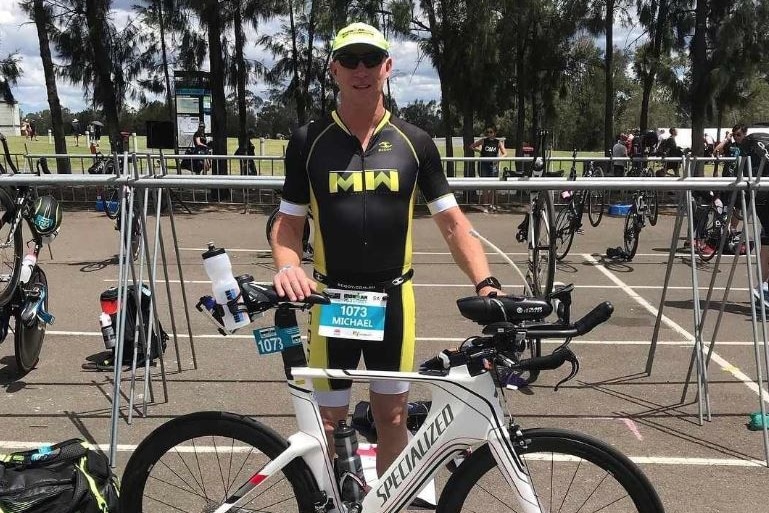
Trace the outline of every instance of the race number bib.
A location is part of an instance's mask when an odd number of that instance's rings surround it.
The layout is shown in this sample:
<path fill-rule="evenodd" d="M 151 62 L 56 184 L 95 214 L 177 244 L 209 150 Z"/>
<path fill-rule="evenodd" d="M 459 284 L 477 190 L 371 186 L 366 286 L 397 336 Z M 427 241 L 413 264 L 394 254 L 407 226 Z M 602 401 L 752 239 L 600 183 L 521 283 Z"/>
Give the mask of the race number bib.
<path fill-rule="evenodd" d="M 285 328 L 271 327 L 252 330 L 259 355 L 265 355 L 283 351 L 290 347 L 301 345 L 301 336 L 298 325 Z"/>
<path fill-rule="evenodd" d="M 380 341 L 384 339 L 384 331 L 387 294 L 382 292 L 366 292 L 332 289 L 325 289 L 325 293 L 330 299 L 330 304 L 320 305 L 319 335 L 323 336 L 363 340 Z"/>

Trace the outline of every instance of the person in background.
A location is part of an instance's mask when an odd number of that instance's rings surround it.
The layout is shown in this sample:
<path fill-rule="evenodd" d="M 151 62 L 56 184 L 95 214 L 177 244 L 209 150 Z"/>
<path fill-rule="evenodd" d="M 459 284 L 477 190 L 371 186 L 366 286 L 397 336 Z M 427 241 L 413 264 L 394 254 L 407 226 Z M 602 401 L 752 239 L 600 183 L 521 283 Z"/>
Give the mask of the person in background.
<path fill-rule="evenodd" d="M 339 107 L 328 115 L 294 131 L 286 149 L 284 190 L 271 239 L 276 273 L 272 281 L 279 296 L 286 296 L 292 301 L 300 300 L 320 288 L 316 280 L 339 293 L 354 291 L 386 296 L 382 340 L 363 340 L 361 333 L 351 332 L 341 338 L 319 334 L 335 327 L 321 324 L 320 305 L 312 308 L 308 344 L 310 368 L 356 369 L 362 354 L 368 370 L 413 371 L 415 344 L 415 314 L 412 260 L 413 204 L 420 191 L 457 264 L 473 284 L 478 295 L 500 294 L 501 285 L 491 274 L 481 242 L 470 234 L 471 224 L 459 208 L 447 181 L 436 145 L 426 132 L 393 116 L 385 107 L 383 89 L 394 68 L 389 43 L 377 28 L 358 22 L 341 29 L 333 40 L 329 71 L 339 90 Z M 408 382 L 374 381 L 370 385 L 371 404 L 379 442 L 376 465 L 380 476 L 406 445 Z M 314 388 L 327 436 L 331 439 L 335 425 L 348 417 L 351 381 L 316 379 Z M 303 232 L 311 201 L 315 226 L 315 267 L 312 280 L 301 266 Z"/>
<path fill-rule="evenodd" d="M 612 149 L 612 158 L 628 158 L 628 150 L 624 140 L 623 142 L 623 134 L 618 134 L 616 137 L 616 141 Z M 626 161 L 613 162 L 613 173 L 615 177 L 625 177 Z"/>
<path fill-rule="evenodd" d="M 71 125 L 73 135 L 75 138 L 76 142 L 76 146 L 79 146 L 80 128 L 79 122 L 77 118 L 76 118 L 72 120 Z"/>
<path fill-rule="evenodd" d="M 484 132 L 485 137 L 476 141 L 470 145 L 470 149 L 476 152 L 480 152 L 480 157 L 491 157 L 506 156 L 507 154 L 503 140 L 496 138 L 496 128 L 492 126 L 487 126 Z M 494 161 L 480 161 L 480 177 L 486 178 L 493 177 L 498 177 L 498 162 Z M 481 206 L 484 213 L 490 210 L 496 210 L 495 199 L 495 192 L 492 190 L 483 190 L 481 197 Z"/>

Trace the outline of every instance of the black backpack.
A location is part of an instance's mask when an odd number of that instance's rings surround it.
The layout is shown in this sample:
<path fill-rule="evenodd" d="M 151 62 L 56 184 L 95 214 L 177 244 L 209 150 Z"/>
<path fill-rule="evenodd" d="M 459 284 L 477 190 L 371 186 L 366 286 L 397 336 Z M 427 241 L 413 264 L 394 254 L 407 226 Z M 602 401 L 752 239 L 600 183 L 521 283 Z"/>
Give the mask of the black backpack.
<path fill-rule="evenodd" d="M 0 511 L 19 513 L 118 513 L 118 481 L 110 469 L 107 457 L 103 453 L 92 451 L 82 439 L 73 439 L 35 450 L 0 455 Z"/>
<path fill-rule="evenodd" d="M 752 174 L 754 178 L 758 172 L 762 161 L 769 151 L 769 133 L 759 132 L 747 134 L 740 143 L 740 154 L 744 157 L 751 157 Z M 764 204 L 769 202 L 769 192 L 760 190 L 756 194 L 756 200 L 757 204 Z M 769 178 L 769 160 L 764 166 L 762 172 L 763 178 Z M 747 176 L 747 171 L 744 175 Z"/>
<path fill-rule="evenodd" d="M 142 339 L 136 329 L 137 315 L 136 302 L 133 285 L 129 285 L 125 294 L 125 302 L 127 306 L 125 322 L 124 343 L 122 361 L 123 365 L 132 363 L 135 344 L 138 342 L 138 364 L 143 365 L 145 358 L 144 349 L 141 343 Z M 168 335 L 163 329 L 159 322 L 160 330 L 159 334 L 153 327 L 152 333 L 151 354 L 150 360 L 154 360 L 167 348 Z M 147 286 L 142 285 L 140 290 L 141 300 L 141 318 L 145 326 L 150 319 L 151 291 Z M 102 293 L 100 299 L 102 303 L 113 301 L 117 302 L 119 290 L 115 287 L 111 287 Z M 119 310 L 113 307 L 111 316 L 113 328 L 117 331 Z M 146 326 L 144 329 L 146 334 Z"/>

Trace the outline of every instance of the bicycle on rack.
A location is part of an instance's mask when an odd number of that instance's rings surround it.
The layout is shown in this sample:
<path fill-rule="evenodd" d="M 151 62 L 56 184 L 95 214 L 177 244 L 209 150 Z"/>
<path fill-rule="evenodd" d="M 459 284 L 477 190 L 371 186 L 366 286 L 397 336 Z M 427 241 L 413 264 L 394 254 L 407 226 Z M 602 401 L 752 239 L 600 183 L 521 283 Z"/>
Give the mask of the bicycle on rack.
<path fill-rule="evenodd" d="M 528 267 L 526 277 L 527 284 L 532 294 L 540 297 L 548 295 L 552 290 L 554 281 L 556 261 L 554 229 L 555 221 L 553 202 L 550 191 L 531 190 L 529 194 L 529 207 L 522 223 L 518 225 L 515 237 L 518 242 L 528 242 Z M 504 181 L 509 177 L 517 177 L 538 178 L 544 176 L 559 176 L 560 172 L 549 172 L 546 143 L 549 134 L 548 130 L 538 130 L 538 156 L 533 159 L 531 170 L 521 172 L 506 170 L 503 174 Z"/>
<path fill-rule="evenodd" d="M 131 188 L 121 185 L 105 185 L 98 190 L 97 197 L 97 207 L 105 213 L 108 218 L 115 221 L 115 230 L 121 230 L 122 200 L 121 193 L 125 194 L 126 205 L 130 205 L 131 197 Z M 94 162 L 88 170 L 88 174 L 111 174 L 120 175 L 123 168 L 122 160 L 116 155 L 106 156 L 99 152 L 94 155 Z M 127 228 L 125 241 L 120 242 L 125 245 L 134 261 L 138 258 L 141 246 L 142 235 L 139 217 L 134 215 L 131 222 L 131 226 Z"/>
<path fill-rule="evenodd" d="M 730 213 L 728 206 L 723 204 L 712 191 L 706 191 L 704 197 L 700 195 L 693 195 L 694 223 L 694 234 L 693 241 L 695 250 L 701 261 L 708 262 L 712 260 L 720 248 L 722 239 L 726 239 L 725 245 L 730 251 L 739 250 L 740 233 L 731 231 L 731 220 L 739 209 L 732 206 Z"/>
<path fill-rule="evenodd" d="M 506 373 L 524 369 L 554 370 L 570 362 L 571 372 L 556 388 L 578 374 L 579 361 L 568 345 L 572 338 L 583 335 L 611 317 L 612 305 L 604 302 L 572 324 L 568 307 L 557 306 L 558 321 L 545 323 L 540 320 L 554 311 L 553 305 L 544 299 L 518 296 L 473 297 L 457 300 L 461 315 L 483 326 L 482 335 L 469 337 L 457 350 L 445 350 L 422 364 L 418 373 L 307 368 L 302 342 L 282 350 L 283 364 L 299 430 L 286 440 L 262 423 L 245 416 L 223 412 L 199 412 L 177 417 L 159 427 L 141 442 L 126 465 L 121 488 L 121 510 L 137 513 L 176 511 L 251 511 L 371 513 L 405 510 L 423 486 L 449 462 L 457 463 L 441 492 L 436 510 L 443 513 L 508 509 L 524 513 L 582 511 L 663 513 L 664 509 L 651 483 L 634 463 L 611 446 L 595 438 L 562 429 L 522 429 L 508 413 L 504 391 Z M 338 471 L 328 457 L 326 435 L 310 382 L 316 378 L 350 379 L 356 381 L 405 380 L 424 385 L 433 392 L 429 413 L 405 449 L 377 481 L 352 485 L 349 473 Z M 226 306 L 255 317 L 275 308 L 275 325 L 270 345 L 283 344 L 277 329 L 297 329 L 295 311 L 327 303 L 329 298 L 314 293 L 303 302 L 289 303 L 278 297 L 271 286 L 258 285 L 246 275 L 238 278 L 245 306 L 235 309 L 235 300 Z M 547 357 L 518 359 L 519 342 L 529 337 L 566 339 Z M 365 494 L 361 499 L 349 499 L 353 489 Z"/>
<path fill-rule="evenodd" d="M 61 221 L 61 209 L 58 202 L 51 196 L 38 196 L 36 188 L 23 185 L 0 188 L 0 343 L 7 337 L 11 318 L 14 318 L 14 348 L 18 375 L 27 374 L 38 363 L 47 325 L 54 323 L 54 316 L 48 313 L 48 284 L 46 274 L 37 263 L 38 256 L 44 245 L 51 242 L 57 236 Z M 5 136 L 0 133 L 5 159 L 12 174 L 18 174 L 18 170 L 13 162 Z M 28 225 L 32 238 L 26 245 L 31 247 L 28 258 L 24 258 L 23 221 Z M 0 163 L 0 174 L 7 174 L 5 169 Z"/>
<path fill-rule="evenodd" d="M 624 224 L 623 237 L 624 249 L 627 260 L 631 260 L 635 256 L 638 246 L 640 234 L 648 218 L 652 226 L 656 223 L 651 223 L 652 216 L 652 212 L 651 208 L 647 202 L 648 198 L 645 190 L 639 190 L 634 192 L 631 206 L 626 215 Z"/>
<path fill-rule="evenodd" d="M 602 219 L 604 206 L 604 191 L 595 189 L 587 191 L 570 191 L 566 190 L 562 192 L 561 197 L 569 201 L 558 213 L 555 223 L 555 233 L 556 259 L 560 261 L 567 255 L 572 245 L 575 234 L 582 232 L 582 222 L 587 202 L 588 218 L 590 223 L 593 227 L 597 227 Z M 583 177 L 602 177 L 604 172 L 590 161 L 586 166 L 583 172 Z M 572 153 L 572 165 L 569 176 L 569 180 L 576 180 L 577 173 L 576 168 L 576 148 Z"/>

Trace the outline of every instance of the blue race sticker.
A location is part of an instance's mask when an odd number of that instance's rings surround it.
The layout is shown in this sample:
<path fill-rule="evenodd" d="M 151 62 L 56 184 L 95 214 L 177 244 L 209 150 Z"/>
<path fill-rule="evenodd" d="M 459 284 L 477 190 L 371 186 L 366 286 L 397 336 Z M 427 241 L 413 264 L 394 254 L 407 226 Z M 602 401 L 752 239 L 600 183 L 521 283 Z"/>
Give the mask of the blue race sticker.
<path fill-rule="evenodd" d="M 301 337 L 298 325 L 286 328 L 270 327 L 257 329 L 253 330 L 253 333 L 259 355 L 265 355 L 283 351 L 294 346 L 301 345 Z"/>

